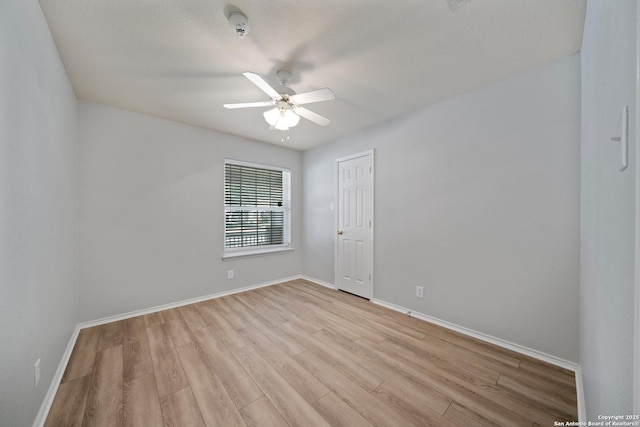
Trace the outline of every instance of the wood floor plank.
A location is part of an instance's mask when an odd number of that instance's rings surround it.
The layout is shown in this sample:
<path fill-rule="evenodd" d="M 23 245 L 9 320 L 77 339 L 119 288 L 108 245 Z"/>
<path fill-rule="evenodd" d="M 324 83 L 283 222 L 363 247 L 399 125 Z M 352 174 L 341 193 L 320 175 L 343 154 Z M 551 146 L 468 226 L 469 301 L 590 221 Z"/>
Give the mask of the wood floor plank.
<path fill-rule="evenodd" d="M 232 298 L 228 296 L 220 298 L 211 301 L 212 306 L 217 310 L 222 313 L 226 320 L 236 329 L 241 329 L 249 325 L 248 320 L 242 315 L 242 307 Z"/>
<path fill-rule="evenodd" d="M 155 325 L 164 323 L 164 320 L 162 312 L 158 311 L 160 312 L 155 312 L 143 315 L 145 322 L 146 326 L 149 327 Z"/>
<path fill-rule="evenodd" d="M 228 348 L 218 341 L 216 337 L 207 330 L 201 329 L 197 329 L 193 332 L 197 342 L 207 355 L 218 376 L 224 385 L 231 398 L 239 409 L 254 401 L 263 395 L 260 389 L 248 374 Z"/>
<path fill-rule="evenodd" d="M 314 408 L 334 427 L 370 427 L 373 425 L 332 392 L 330 392 L 313 404 Z"/>
<path fill-rule="evenodd" d="M 425 339 L 438 338 L 443 341 L 462 348 L 466 350 L 470 350 L 478 355 L 482 355 L 486 357 L 510 366 L 517 367 L 520 365 L 521 355 L 514 352 L 476 339 L 463 334 L 422 320 L 393 310 L 385 309 L 383 316 L 411 326 L 428 335 Z"/>
<path fill-rule="evenodd" d="M 514 353 L 475 339 L 456 332 L 432 325 L 427 325 L 423 331 L 429 336 L 439 338 L 449 343 L 473 352 L 493 359 L 512 366 L 516 367 L 520 366 L 520 356 Z"/>
<path fill-rule="evenodd" d="M 62 378 L 61 383 L 71 381 L 89 375 L 93 372 L 94 364 L 96 357 L 100 336 L 100 330 L 98 326 L 84 329 L 79 332 L 74 348 Z"/>
<path fill-rule="evenodd" d="M 188 343 L 176 348 L 189 380 L 190 386 L 205 423 L 208 426 L 222 425 L 231 427 L 236 426 L 247 426 L 225 388 L 208 360 L 206 355 L 199 345 L 194 343 Z"/>
<path fill-rule="evenodd" d="M 271 290 L 272 297 L 276 298 L 283 305 L 287 307 L 291 313 L 288 323 L 292 323 L 307 331 L 309 333 L 317 332 L 325 326 L 304 304 L 306 301 L 297 299 L 295 294 L 280 293 L 278 288 Z"/>
<path fill-rule="evenodd" d="M 416 366 L 403 359 L 400 355 L 378 350 L 370 345 L 360 341 L 360 343 L 342 344 L 347 351 L 351 351 L 354 358 L 379 375 L 388 380 L 402 386 L 404 381 L 414 381 L 452 399 L 474 408 L 478 408 L 483 411 L 483 415 L 499 424 L 525 427 L 531 424 L 519 414 L 481 395 L 475 391 L 467 389 L 469 385 L 462 385 L 458 379 L 447 377 L 445 372 L 441 372 L 428 364 L 421 366 Z M 318 335 L 319 339 L 325 339 L 322 335 Z M 410 384 L 405 382 L 404 386 Z"/>
<path fill-rule="evenodd" d="M 299 395 L 294 388 L 285 381 L 259 354 L 251 345 L 238 350 L 238 355 L 240 362 L 262 390 L 265 396 L 291 426 L 329 426 L 329 424 L 314 410 L 312 406 Z"/>
<path fill-rule="evenodd" d="M 178 309 L 190 331 L 195 335 L 197 333 L 202 331 L 207 332 L 209 329 L 209 325 L 198 310 L 195 305 L 191 304 L 192 305 L 183 306 Z"/>
<path fill-rule="evenodd" d="M 501 366 L 496 368 L 501 374 L 525 384 L 539 391 L 551 394 L 557 394 L 567 401 L 577 404 L 577 398 L 575 380 L 573 384 L 567 384 L 561 380 L 559 381 L 556 380 L 557 376 L 551 378 L 547 378 L 540 376 L 536 373 L 520 368 L 516 368 L 505 366 Z"/>
<path fill-rule="evenodd" d="M 415 424 L 406 419 L 369 393 L 355 384 L 338 372 L 334 370 L 311 352 L 306 351 L 296 356 L 296 360 L 331 390 L 343 401 L 367 420 L 374 426 L 410 426 Z"/>
<path fill-rule="evenodd" d="M 97 353 L 96 359 L 92 376 L 92 380 L 87 397 L 83 422 L 83 426 L 117 426 L 121 425 L 120 411 L 123 403 L 123 349 L 121 345 L 117 347 L 110 347 Z"/>
<path fill-rule="evenodd" d="M 197 427 L 204 427 L 205 425 L 198 406 L 193 395 L 190 387 L 186 387 L 182 389 L 167 395 L 160 399 L 160 404 L 163 417 L 163 425 L 167 427 L 178 427 L 182 426 Z"/>
<path fill-rule="evenodd" d="M 129 382 L 141 376 L 153 373 L 153 365 L 151 357 L 144 318 L 142 317 L 134 317 L 123 321 L 123 358 L 124 382 Z"/>
<path fill-rule="evenodd" d="M 479 415 L 475 412 L 461 405 L 456 402 L 452 402 L 444 416 L 455 425 L 462 427 L 470 426 L 487 427 L 497 427 L 498 425 Z"/>
<path fill-rule="evenodd" d="M 540 361 L 533 361 L 525 357 L 518 366 L 521 370 L 529 372 L 552 381 L 560 382 L 575 387 L 575 375 L 574 373 L 562 368 L 550 365 Z"/>
<path fill-rule="evenodd" d="M 435 391 L 421 384 L 403 378 L 398 382 L 396 377 L 391 380 L 385 381 L 372 392 L 379 394 L 382 392 L 403 400 L 408 404 L 425 411 L 425 417 L 430 418 L 436 415 L 443 415 L 450 405 L 451 399 L 445 395 Z"/>
<path fill-rule="evenodd" d="M 92 375 L 87 375 L 61 384 L 58 389 L 44 426 L 48 427 L 69 426 L 67 427 L 81 426 L 84 415 L 86 399 L 92 380 Z"/>
<path fill-rule="evenodd" d="M 180 312 L 177 308 L 162 311 L 162 314 L 164 321 L 167 325 L 167 331 L 175 347 L 194 341 L 190 330 L 187 326 L 185 321 Z"/>
<path fill-rule="evenodd" d="M 567 399 L 564 394 L 558 393 L 552 390 L 540 390 L 525 383 L 501 374 L 497 384 L 501 387 L 525 398 L 537 402 L 542 406 L 552 408 L 563 415 L 563 419 L 568 420 L 577 410 L 577 402 L 572 399 Z"/>
<path fill-rule="evenodd" d="M 486 378 L 488 382 L 493 382 L 497 381 L 497 373 L 507 374 L 515 378 L 530 380 L 534 378 L 531 373 L 528 373 L 510 363 L 506 363 L 487 356 L 476 353 L 473 351 L 448 342 L 432 335 L 421 340 L 397 340 L 389 339 L 382 345 L 389 345 L 393 343 L 397 343 L 408 348 L 417 353 L 425 352 L 427 354 L 433 354 L 437 356 L 455 359 L 464 366 L 471 367 L 483 368 L 488 370 Z M 555 388 L 555 384 L 543 379 L 537 383 L 545 383 Z M 567 389 L 566 384 L 562 389 Z"/>
<path fill-rule="evenodd" d="M 308 308 L 307 315 L 313 319 L 317 324 L 322 325 L 325 329 L 329 329 L 346 337 L 352 340 L 356 340 L 362 338 L 368 339 L 375 342 L 382 341 L 385 337 L 370 328 L 363 327 L 361 324 L 365 318 L 358 316 L 357 311 L 348 311 L 337 308 L 334 301 L 329 302 L 320 300 L 322 301 L 302 301 L 302 306 Z"/>
<path fill-rule="evenodd" d="M 254 310 L 269 320 L 270 324 L 279 325 L 287 321 L 279 312 L 278 310 L 263 303 L 262 299 L 255 293 L 245 293 L 242 297 L 252 308 Z"/>
<path fill-rule="evenodd" d="M 319 317 L 319 321 L 325 329 L 328 329 L 340 334 L 352 340 L 365 339 L 374 342 L 382 342 L 386 337 L 381 334 L 377 331 L 362 325 L 363 320 L 359 318 L 347 315 L 339 315 L 340 310 L 322 305 L 313 305 L 305 304 Z"/>
<path fill-rule="evenodd" d="M 378 336 L 374 336 L 370 330 L 364 331 L 358 328 L 354 328 L 354 325 L 343 318 L 341 319 L 326 313 L 318 306 L 307 303 L 302 304 L 307 310 L 307 317 L 313 319 L 317 324 L 322 325 L 324 330 L 328 330 L 337 335 L 342 337 L 348 341 L 354 341 L 366 336 L 373 340 L 378 339 L 380 341 L 385 338 Z"/>
<path fill-rule="evenodd" d="M 339 345 L 340 351 L 344 351 L 359 363 L 367 369 L 374 372 L 386 381 L 394 384 L 400 388 L 421 397 L 425 401 L 423 403 L 442 415 L 452 400 L 447 395 L 447 394 L 429 386 L 429 381 L 425 380 L 420 381 L 424 377 L 423 373 L 415 369 L 410 369 L 406 370 L 401 362 L 393 362 L 392 358 L 388 357 L 381 357 L 381 353 L 375 353 L 371 351 L 371 347 L 366 347 L 357 342 Z M 322 341 L 329 345 L 334 341 L 330 334 L 316 334 Z"/>
<path fill-rule="evenodd" d="M 46 426 L 66 425 L 142 425 L 194 426 L 215 425 L 287 426 L 309 425 L 390 426 L 433 425 L 446 427 L 489 426 L 543 426 L 558 421 L 577 419 L 575 373 L 377 305 L 364 299 L 298 279 L 287 282 L 81 330 L 47 419 Z"/>
<path fill-rule="evenodd" d="M 296 310 L 295 302 L 277 296 L 272 289 L 266 289 L 260 288 L 255 290 L 264 305 L 275 311 L 288 323 L 293 323 L 298 325 L 308 331 L 314 332 L 320 329 L 316 322 L 304 317 L 303 313 Z"/>
<path fill-rule="evenodd" d="M 240 410 L 241 413 L 248 427 L 282 427 L 287 425 L 286 422 L 272 404 L 263 396 Z"/>
<path fill-rule="evenodd" d="M 164 323 L 155 324 L 147 328 L 147 332 L 152 359 L 158 390 L 159 398 L 179 390 L 189 385 L 187 379 L 177 355 Z"/>
<path fill-rule="evenodd" d="M 372 303 L 367 303 L 368 307 L 362 304 L 353 304 L 359 299 L 353 297 L 347 300 L 336 300 L 333 305 L 337 311 L 344 313 L 350 313 L 358 317 L 362 322 L 375 330 L 388 336 L 397 336 L 397 334 L 401 334 L 410 336 L 414 338 L 420 339 L 424 338 L 426 334 L 421 330 L 406 322 L 403 317 L 401 321 L 381 316 L 377 306 L 374 307 Z"/>
<path fill-rule="evenodd" d="M 394 339 L 388 339 L 381 343 L 380 347 L 384 349 L 388 349 L 400 355 L 405 359 L 418 364 L 428 363 L 434 367 L 446 372 L 458 378 L 463 381 L 480 385 L 495 385 L 500 375 L 498 372 L 487 369 L 480 366 L 465 363 L 465 358 L 452 353 L 446 353 L 429 348 L 429 352 L 420 346 L 420 341 L 414 341 L 408 338 L 403 341 L 399 341 Z"/>
<path fill-rule="evenodd" d="M 275 343 L 283 350 L 287 352 L 290 356 L 294 356 L 305 350 L 303 347 L 280 332 L 276 325 L 271 324 L 268 319 L 253 310 L 246 304 L 246 308 L 243 312 L 253 327 L 257 329 Z M 236 295 L 233 296 L 242 303 L 244 303 L 242 299 Z"/>
<path fill-rule="evenodd" d="M 449 370 L 440 369 L 428 364 L 420 365 L 408 359 L 404 358 L 402 353 L 398 353 L 394 351 L 384 352 L 370 347 L 365 343 L 354 343 L 354 346 L 376 354 L 380 358 L 388 363 L 402 359 L 402 369 L 409 373 L 414 377 L 419 378 L 424 374 L 428 379 L 429 375 L 436 374 L 462 387 L 471 392 L 483 397 L 488 402 L 496 402 L 504 408 L 519 415 L 521 419 L 533 420 L 545 424 L 552 424 L 556 420 L 560 420 L 564 419 L 563 413 L 552 408 L 537 406 L 531 402 L 503 388 L 487 384 L 480 384 L 474 381 L 468 381 L 454 374 Z"/>
<path fill-rule="evenodd" d="M 215 334 L 222 343 L 230 348 L 240 348 L 245 346 L 248 344 L 231 324 L 226 321 L 222 314 L 216 311 L 214 307 L 208 304 L 200 304 L 195 307 L 208 324 L 211 332 Z"/>
<path fill-rule="evenodd" d="M 302 281 L 295 280 L 290 282 L 283 284 L 282 289 L 288 292 L 292 292 L 298 295 L 301 299 L 305 299 L 309 302 L 319 303 L 324 302 L 331 303 L 333 297 L 325 294 L 321 292 L 313 286 L 308 286 Z"/>
<path fill-rule="evenodd" d="M 441 413 L 431 408 L 429 400 L 420 395 L 399 387 L 390 382 L 385 382 L 372 392 L 373 396 L 384 402 L 398 413 L 415 424 L 422 426 L 445 427 L 455 427 L 455 425 L 444 418 L 443 414 L 450 405 L 450 401 Z"/>
<path fill-rule="evenodd" d="M 305 333 L 305 331 L 290 323 L 285 323 L 281 329 L 302 344 L 308 351 L 312 352 L 333 368 L 367 391 L 372 391 L 383 382 L 382 378 L 364 367 L 362 364 L 358 363 L 350 358 L 348 353 L 344 351 L 340 347 L 320 342 L 310 334 Z"/>
<path fill-rule="evenodd" d="M 330 392 L 327 388 L 303 368 L 292 358 L 252 327 L 247 327 L 240 332 L 258 349 L 263 358 L 310 404 Z"/>
<path fill-rule="evenodd" d="M 131 381 L 124 383 L 122 421 L 122 427 L 147 426 L 159 426 L 163 424 L 163 420 L 156 384 L 155 377 L 152 373 L 137 378 Z"/>
<path fill-rule="evenodd" d="M 382 319 L 375 320 L 367 319 L 363 319 L 362 325 L 371 329 L 380 335 L 393 338 L 402 339 L 406 336 L 416 339 L 422 339 L 427 335 L 415 329 L 390 320 Z"/>
<path fill-rule="evenodd" d="M 123 341 L 123 331 L 124 321 L 118 321 L 98 326 L 101 332 L 98 347 L 98 351 L 100 351 L 108 348 L 115 347 L 122 345 Z"/>

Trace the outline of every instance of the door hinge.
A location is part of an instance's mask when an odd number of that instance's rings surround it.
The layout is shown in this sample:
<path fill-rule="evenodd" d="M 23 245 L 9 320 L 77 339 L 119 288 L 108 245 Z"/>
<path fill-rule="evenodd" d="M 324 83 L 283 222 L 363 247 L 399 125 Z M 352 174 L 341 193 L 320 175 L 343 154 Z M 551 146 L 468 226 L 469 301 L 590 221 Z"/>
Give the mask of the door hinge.
<path fill-rule="evenodd" d="M 373 274 L 369 273 L 369 282 L 373 281 L 372 280 L 372 275 Z"/>

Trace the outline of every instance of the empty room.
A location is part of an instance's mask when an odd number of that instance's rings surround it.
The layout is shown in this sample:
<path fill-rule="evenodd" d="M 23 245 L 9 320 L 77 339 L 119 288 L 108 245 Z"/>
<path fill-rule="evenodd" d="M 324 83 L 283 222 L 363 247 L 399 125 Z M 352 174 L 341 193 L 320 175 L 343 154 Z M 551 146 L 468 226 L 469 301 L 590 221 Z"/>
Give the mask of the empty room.
<path fill-rule="evenodd" d="M 0 4 L 0 426 L 545 426 L 606 425 L 640 426 L 640 289 L 637 128 L 640 99 L 640 6 L 636 0 L 267 0 L 3 0 Z"/>

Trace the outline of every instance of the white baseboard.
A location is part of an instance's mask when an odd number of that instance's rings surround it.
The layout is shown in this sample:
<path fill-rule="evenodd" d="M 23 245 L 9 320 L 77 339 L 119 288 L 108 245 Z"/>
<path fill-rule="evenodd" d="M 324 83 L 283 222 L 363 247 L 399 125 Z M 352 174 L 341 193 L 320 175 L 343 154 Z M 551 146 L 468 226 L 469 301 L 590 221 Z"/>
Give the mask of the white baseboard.
<path fill-rule="evenodd" d="M 39 427 L 43 426 L 45 422 L 50 409 L 65 371 L 72 352 L 74 348 L 81 328 L 77 324 L 71 337 L 52 380 L 50 384 L 47 392 L 33 424 L 34 427 Z"/>
<path fill-rule="evenodd" d="M 374 299 L 370 300 L 374 303 L 388 308 L 420 319 L 475 338 L 519 353 L 574 372 L 579 368 L 577 364 L 549 354 L 523 346 L 470 329 L 421 313 L 381 300 Z"/>

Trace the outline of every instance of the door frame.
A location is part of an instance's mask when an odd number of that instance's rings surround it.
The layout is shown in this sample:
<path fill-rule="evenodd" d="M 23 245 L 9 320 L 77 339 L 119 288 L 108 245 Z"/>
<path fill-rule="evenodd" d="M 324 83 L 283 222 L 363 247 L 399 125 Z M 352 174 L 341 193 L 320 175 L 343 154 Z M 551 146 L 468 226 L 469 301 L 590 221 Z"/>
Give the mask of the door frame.
<path fill-rule="evenodd" d="M 371 287 L 372 291 L 371 300 L 373 300 L 373 294 L 375 278 L 374 270 L 375 248 L 374 234 L 375 224 L 375 149 L 372 149 L 341 157 L 335 160 L 334 167 L 335 186 L 334 195 L 334 277 L 335 288 L 339 290 L 339 280 L 338 237 L 337 233 L 339 225 L 339 163 L 345 161 L 367 156 L 371 156 L 371 172 L 370 176 L 371 184 L 371 224 L 370 231 L 371 249 L 370 253 L 371 255 L 370 264 L 372 269 L 371 274 Z"/>

